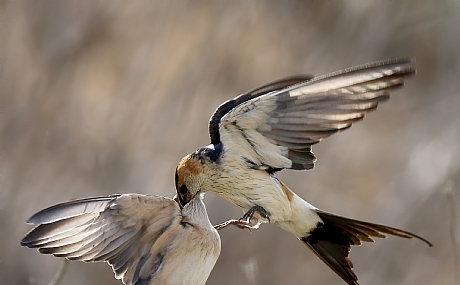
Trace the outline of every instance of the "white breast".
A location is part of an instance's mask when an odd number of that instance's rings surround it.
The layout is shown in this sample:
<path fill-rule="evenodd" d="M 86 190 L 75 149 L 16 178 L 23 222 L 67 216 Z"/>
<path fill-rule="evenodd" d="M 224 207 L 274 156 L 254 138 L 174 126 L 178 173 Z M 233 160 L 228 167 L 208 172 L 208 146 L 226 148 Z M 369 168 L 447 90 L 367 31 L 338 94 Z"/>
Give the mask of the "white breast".
<path fill-rule="evenodd" d="M 260 170 L 250 169 L 244 158 L 230 155 L 224 155 L 219 164 L 219 168 L 213 173 L 210 186 L 206 187 L 207 191 L 214 192 L 240 207 L 245 211 L 257 205 L 263 207 L 269 214 L 270 222 L 276 224 L 287 231 L 299 236 L 305 236 L 311 229 L 315 228 L 320 219 L 318 215 L 314 211 L 316 208 L 288 189 L 290 195 L 288 196 L 279 181 L 264 170 Z M 265 223 L 269 221 L 257 214 L 254 216 L 260 222 Z"/>
<path fill-rule="evenodd" d="M 148 285 L 204 285 L 208 278 L 220 254 L 221 246 L 220 238 L 217 232 L 211 225 L 204 227 L 197 225 L 193 226 L 189 225 L 189 230 L 184 230 L 171 242 L 170 249 L 164 257 L 163 264 Z"/>

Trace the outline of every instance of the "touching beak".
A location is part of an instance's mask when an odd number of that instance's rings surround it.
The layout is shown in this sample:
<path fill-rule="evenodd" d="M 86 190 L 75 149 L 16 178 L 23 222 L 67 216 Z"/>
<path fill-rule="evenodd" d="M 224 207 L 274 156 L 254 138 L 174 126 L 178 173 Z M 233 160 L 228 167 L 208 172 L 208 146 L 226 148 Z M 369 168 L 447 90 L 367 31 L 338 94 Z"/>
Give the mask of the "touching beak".
<path fill-rule="evenodd" d="M 173 200 L 177 202 L 179 205 L 181 209 L 183 209 L 185 205 L 184 201 L 182 200 L 178 194 L 176 194 L 173 198 Z"/>
<path fill-rule="evenodd" d="M 187 202 L 181 198 L 181 196 L 176 193 L 176 194 L 173 198 L 179 205 L 182 210 L 185 206 L 185 205 L 189 203 L 193 200 L 200 199 L 201 201 L 204 197 L 205 193 L 200 191 L 201 192 L 196 193 L 194 197 Z"/>

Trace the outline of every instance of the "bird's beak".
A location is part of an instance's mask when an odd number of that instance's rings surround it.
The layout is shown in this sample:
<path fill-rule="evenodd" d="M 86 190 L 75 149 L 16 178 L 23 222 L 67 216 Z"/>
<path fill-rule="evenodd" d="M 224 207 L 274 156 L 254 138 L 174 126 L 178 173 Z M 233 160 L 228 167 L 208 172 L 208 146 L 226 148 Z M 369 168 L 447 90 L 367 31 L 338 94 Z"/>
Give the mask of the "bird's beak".
<path fill-rule="evenodd" d="M 182 206 L 181 200 L 177 194 L 173 197 L 173 200 L 177 202 L 179 205 L 182 210 L 184 206 L 183 204 Z"/>
<path fill-rule="evenodd" d="M 204 197 L 205 193 L 200 191 L 201 192 L 196 193 L 196 195 L 191 199 L 187 202 L 184 201 L 180 196 L 181 195 L 176 194 L 173 198 L 173 200 L 177 202 L 182 210 L 188 203 L 189 203 L 193 200 L 200 199 L 201 201 Z"/>

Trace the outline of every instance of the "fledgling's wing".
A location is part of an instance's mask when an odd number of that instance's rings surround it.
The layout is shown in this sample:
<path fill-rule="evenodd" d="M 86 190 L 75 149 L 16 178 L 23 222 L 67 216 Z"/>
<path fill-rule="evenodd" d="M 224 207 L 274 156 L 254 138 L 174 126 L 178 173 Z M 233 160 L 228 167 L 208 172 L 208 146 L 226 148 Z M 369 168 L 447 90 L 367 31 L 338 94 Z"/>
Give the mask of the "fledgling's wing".
<path fill-rule="evenodd" d="M 27 222 L 37 226 L 22 239 L 21 245 L 38 249 L 40 253 L 49 254 L 59 257 L 65 257 L 72 260 L 80 260 L 88 262 L 99 261 L 106 261 L 111 265 L 117 279 L 122 279 L 124 284 L 130 285 L 142 280 L 148 280 L 158 268 L 161 263 L 163 252 L 156 252 L 152 247 L 160 235 L 173 224 L 181 222 L 181 210 L 179 206 L 174 200 L 165 197 L 135 194 L 125 194 L 105 197 L 83 199 L 64 203 L 43 210 L 31 217 Z"/>
<path fill-rule="evenodd" d="M 243 156 L 259 166 L 264 166 L 274 170 L 280 170 L 286 168 L 300 170 L 313 168 L 316 159 L 311 149 L 312 145 L 337 132 L 348 128 L 355 122 L 363 119 L 365 113 L 375 109 L 379 103 L 388 99 L 390 91 L 402 86 L 405 78 L 415 74 L 415 62 L 411 59 L 397 59 L 385 61 L 376 62 L 317 77 L 303 81 L 293 81 L 293 85 L 284 84 L 256 96 L 240 96 L 221 105 L 211 118 L 209 129 L 211 138 L 211 143 L 215 145 L 221 142 L 224 146 L 224 150 L 238 156 Z"/>

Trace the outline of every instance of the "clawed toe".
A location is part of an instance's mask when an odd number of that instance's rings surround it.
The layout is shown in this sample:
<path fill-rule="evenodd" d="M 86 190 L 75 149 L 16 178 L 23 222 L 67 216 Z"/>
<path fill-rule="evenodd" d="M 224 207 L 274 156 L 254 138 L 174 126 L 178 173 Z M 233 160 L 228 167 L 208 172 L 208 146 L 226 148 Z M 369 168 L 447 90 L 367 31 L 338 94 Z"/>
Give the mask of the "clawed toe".
<path fill-rule="evenodd" d="M 233 225 L 241 229 L 247 229 L 250 231 L 256 227 L 251 225 L 250 222 L 241 219 L 237 220 L 232 219 L 220 224 L 214 226 L 215 229 L 218 230 L 225 228 L 230 225 Z"/>
<path fill-rule="evenodd" d="M 270 223 L 269 213 L 262 207 L 257 205 L 249 209 L 243 216 L 243 217 L 238 220 L 232 219 L 220 224 L 214 226 L 215 230 L 220 230 L 230 225 L 232 225 L 236 226 L 241 229 L 247 229 L 249 230 L 258 228 L 258 224 L 254 225 L 252 224 L 254 215 L 256 212 L 260 214 L 263 218 L 267 219 Z"/>
<path fill-rule="evenodd" d="M 257 205 L 255 206 L 254 206 L 247 211 L 240 220 L 246 220 L 244 221 L 250 222 L 254 216 L 254 215 L 256 212 L 260 214 L 259 215 L 266 219 L 270 222 L 269 213 L 262 207 Z"/>

